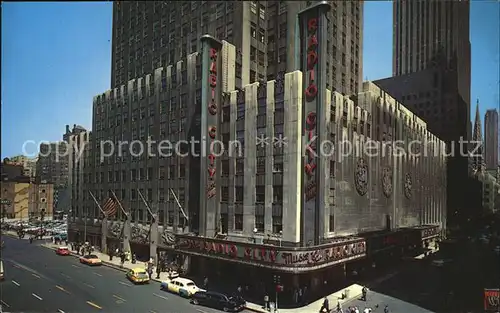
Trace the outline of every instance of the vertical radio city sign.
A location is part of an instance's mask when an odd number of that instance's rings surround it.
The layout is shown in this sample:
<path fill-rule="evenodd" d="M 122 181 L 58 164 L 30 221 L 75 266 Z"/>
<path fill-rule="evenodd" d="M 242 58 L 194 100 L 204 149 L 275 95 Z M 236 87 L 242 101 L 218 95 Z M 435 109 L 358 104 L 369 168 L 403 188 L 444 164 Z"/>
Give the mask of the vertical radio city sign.
<path fill-rule="evenodd" d="M 323 170 L 317 151 L 319 147 L 319 142 L 326 131 L 326 123 L 324 117 L 319 116 L 324 110 L 326 91 L 326 66 L 327 20 L 326 15 L 331 7 L 326 1 L 322 1 L 299 12 L 301 52 L 301 68 L 303 75 L 303 102 L 302 106 L 303 136 L 305 142 L 303 154 L 302 195 L 302 220 L 301 227 L 302 241 L 308 244 L 319 243 L 321 231 L 321 210 L 324 205 L 324 188 L 321 184 L 320 176 Z"/>
<path fill-rule="evenodd" d="M 219 199 L 219 192 L 217 192 L 218 161 L 214 152 L 214 142 L 219 139 L 218 125 L 219 125 L 221 85 L 221 59 L 220 55 L 222 43 L 207 34 L 201 37 L 202 49 L 202 96 L 201 127 L 202 148 L 200 169 L 201 173 L 200 198 L 200 233 L 203 235 L 213 235 L 217 222 Z"/>

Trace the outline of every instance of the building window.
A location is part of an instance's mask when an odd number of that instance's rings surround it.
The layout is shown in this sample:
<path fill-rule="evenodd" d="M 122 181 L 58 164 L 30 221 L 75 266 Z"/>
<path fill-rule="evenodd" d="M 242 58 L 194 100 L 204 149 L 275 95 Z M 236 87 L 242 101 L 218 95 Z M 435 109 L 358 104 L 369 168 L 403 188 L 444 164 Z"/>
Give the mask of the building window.
<path fill-rule="evenodd" d="M 226 234 L 227 234 L 228 230 L 228 215 L 227 213 L 224 213 L 220 214 L 220 215 L 221 233 Z"/>
<path fill-rule="evenodd" d="M 244 230 L 243 229 L 243 214 L 235 214 L 235 230 L 240 231 Z"/>
<path fill-rule="evenodd" d="M 222 160 L 221 163 L 222 173 L 221 171 L 221 176 L 229 176 L 229 161 L 227 160 Z"/>
<path fill-rule="evenodd" d="M 165 202 L 165 190 L 164 188 L 160 188 L 158 191 L 159 195 L 159 202 Z"/>
<path fill-rule="evenodd" d="M 159 179 L 164 179 L 165 177 L 165 168 L 164 166 L 160 166 L 159 169 Z"/>
<path fill-rule="evenodd" d="M 223 202 L 227 202 L 229 199 L 229 188 L 225 186 L 221 187 L 221 201 Z"/>
<path fill-rule="evenodd" d="M 147 170 L 147 179 L 149 180 L 153 180 L 154 178 L 153 169 L 152 167 L 148 167 Z"/>
<path fill-rule="evenodd" d="M 329 193 L 329 203 L 330 205 L 334 205 L 335 203 L 335 188 L 330 188 Z"/>
<path fill-rule="evenodd" d="M 334 232 L 335 228 L 335 222 L 334 215 L 331 211 L 329 217 L 329 230 L 330 232 Z"/>
<path fill-rule="evenodd" d="M 238 186 L 236 187 L 235 188 L 235 202 L 242 203 L 243 201 L 243 188 L 242 186 Z"/>
<path fill-rule="evenodd" d="M 274 215 L 272 217 L 272 232 L 275 234 L 281 234 L 282 232 L 282 216 L 278 216 Z"/>
<path fill-rule="evenodd" d="M 264 232 L 264 215 L 256 215 L 255 218 L 255 227 L 257 230 L 257 232 Z"/>
<path fill-rule="evenodd" d="M 279 204 L 283 202 L 283 187 L 281 186 L 273 186 L 273 203 Z"/>
<path fill-rule="evenodd" d="M 256 186 L 255 191 L 256 189 L 256 203 L 264 203 L 265 201 L 265 186 Z"/>
<path fill-rule="evenodd" d="M 257 160 L 257 170 L 256 168 L 257 174 L 264 174 L 265 172 L 266 162 L 266 158 L 264 157 L 258 157 Z"/>
<path fill-rule="evenodd" d="M 175 214 L 173 210 L 169 210 L 168 213 L 168 218 L 167 225 L 169 226 L 173 226 L 174 222 L 174 214 Z"/>
<path fill-rule="evenodd" d="M 176 169 L 175 165 L 170 165 L 169 168 L 169 177 L 167 178 L 171 179 L 175 179 L 176 178 L 175 175 L 175 167 Z"/>
<path fill-rule="evenodd" d="M 236 160 L 236 174 L 243 174 L 244 170 L 244 159 L 242 158 L 240 158 Z"/>

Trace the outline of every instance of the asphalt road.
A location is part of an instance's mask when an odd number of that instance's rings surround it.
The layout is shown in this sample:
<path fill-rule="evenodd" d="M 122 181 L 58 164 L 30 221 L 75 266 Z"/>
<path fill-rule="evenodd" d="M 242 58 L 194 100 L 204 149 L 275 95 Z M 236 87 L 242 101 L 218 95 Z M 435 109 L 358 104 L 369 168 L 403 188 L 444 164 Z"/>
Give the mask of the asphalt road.
<path fill-rule="evenodd" d="M 65 257 L 56 255 L 53 251 L 26 241 L 2 236 L 7 246 L 2 250 L 2 258 L 4 265 L 5 279 L 0 285 L 0 297 L 3 310 L 9 312 L 58 312 L 63 313 L 100 311 L 104 312 L 171 313 L 214 313 L 219 311 L 209 308 L 191 305 L 189 301 L 178 296 L 160 290 L 158 282 L 147 285 L 133 285 L 126 278 L 124 273 L 104 266 L 92 267 L 81 265 L 76 258 L 69 256 Z"/>

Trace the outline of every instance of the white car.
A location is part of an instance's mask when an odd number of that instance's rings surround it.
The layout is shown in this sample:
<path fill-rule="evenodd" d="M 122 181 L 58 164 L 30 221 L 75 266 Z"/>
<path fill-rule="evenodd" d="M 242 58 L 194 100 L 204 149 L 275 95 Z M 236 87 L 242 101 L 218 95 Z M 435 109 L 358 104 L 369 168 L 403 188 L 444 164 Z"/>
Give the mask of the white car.
<path fill-rule="evenodd" d="M 162 282 L 160 287 L 162 291 L 163 290 L 178 294 L 183 297 L 191 297 L 195 293 L 202 290 L 191 280 L 184 278 L 178 277 L 166 282 Z"/>

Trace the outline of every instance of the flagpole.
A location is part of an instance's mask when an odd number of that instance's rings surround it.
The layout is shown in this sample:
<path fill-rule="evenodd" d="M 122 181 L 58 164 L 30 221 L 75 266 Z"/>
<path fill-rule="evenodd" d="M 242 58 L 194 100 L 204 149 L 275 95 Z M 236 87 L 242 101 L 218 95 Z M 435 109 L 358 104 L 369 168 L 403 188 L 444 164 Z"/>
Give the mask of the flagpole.
<path fill-rule="evenodd" d="M 151 215 L 151 223 L 149 223 L 149 227 L 150 257 L 151 259 L 154 255 L 154 259 L 156 259 L 155 265 L 157 266 L 158 265 L 157 261 L 157 250 L 158 230 L 158 221 L 157 214 L 154 214 L 151 208 L 144 197 L 142 193 L 138 188 L 137 191 L 139 195 L 147 209 L 149 214 Z"/>
<path fill-rule="evenodd" d="M 171 187 L 170 190 L 172 194 L 173 194 L 174 198 L 175 199 L 178 206 L 185 219 L 185 221 L 188 221 L 189 223 L 189 219 L 188 217 L 184 211 L 175 193 Z M 185 225 L 184 223 L 183 231 L 184 231 Z"/>
<path fill-rule="evenodd" d="M 140 197 L 147 209 L 152 218 L 156 217 L 155 216 L 152 211 L 150 207 L 144 197 L 139 189 L 137 189 L 137 191 Z"/>
<path fill-rule="evenodd" d="M 125 219 L 122 230 L 123 230 L 123 250 L 129 252 L 130 252 L 130 245 L 129 241 L 130 231 L 130 227 L 129 214 L 126 212 L 121 203 L 118 199 L 114 191 L 110 190 L 111 193 L 115 200 L 118 204 L 122 212 L 125 216 Z"/>
<path fill-rule="evenodd" d="M 104 253 L 107 253 L 107 217 L 108 219 L 107 213 L 103 210 L 101 206 L 91 191 L 89 189 L 89 193 L 99 209 L 103 215 L 103 218 L 101 222 L 101 248 Z M 86 221 L 85 223 L 85 240 L 86 238 Z"/>

